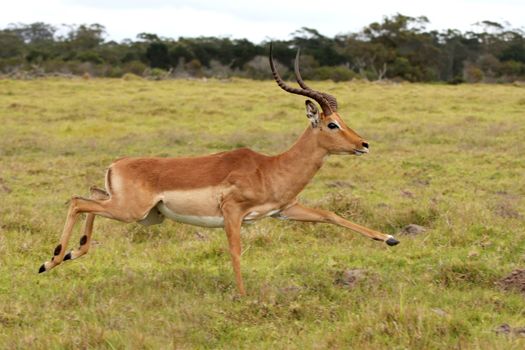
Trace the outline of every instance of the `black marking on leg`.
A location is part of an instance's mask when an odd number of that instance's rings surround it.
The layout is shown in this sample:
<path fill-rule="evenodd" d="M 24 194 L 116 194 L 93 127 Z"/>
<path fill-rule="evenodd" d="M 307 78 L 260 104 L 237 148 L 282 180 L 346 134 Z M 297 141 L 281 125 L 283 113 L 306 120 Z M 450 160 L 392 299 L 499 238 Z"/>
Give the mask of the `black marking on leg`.
<path fill-rule="evenodd" d="M 45 264 L 42 264 L 40 268 L 39 269 L 38 273 L 42 273 L 46 271 Z"/>
<path fill-rule="evenodd" d="M 384 240 L 376 237 L 374 237 L 371 239 L 378 241 L 382 241 Z"/>
<path fill-rule="evenodd" d="M 55 248 L 54 252 L 54 256 L 56 256 L 60 254 L 62 247 L 62 245 L 60 244 Z"/>
<path fill-rule="evenodd" d="M 83 235 L 80 240 L 80 246 L 81 246 L 85 245 L 88 239 L 87 235 Z"/>
<path fill-rule="evenodd" d="M 69 252 L 64 256 L 63 261 L 66 261 L 72 259 L 72 255 L 71 252 Z"/>

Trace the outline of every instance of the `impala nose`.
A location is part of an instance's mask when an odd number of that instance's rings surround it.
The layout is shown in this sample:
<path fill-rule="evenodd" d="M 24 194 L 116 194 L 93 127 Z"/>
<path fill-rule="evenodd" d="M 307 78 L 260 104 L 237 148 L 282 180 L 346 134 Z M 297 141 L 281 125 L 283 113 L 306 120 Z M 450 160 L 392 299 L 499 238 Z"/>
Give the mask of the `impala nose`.
<path fill-rule="evenodd" d="M 366 142 L 362 142 L 362 146 L 365 148 L 369 149 L 369 144 Z"/>

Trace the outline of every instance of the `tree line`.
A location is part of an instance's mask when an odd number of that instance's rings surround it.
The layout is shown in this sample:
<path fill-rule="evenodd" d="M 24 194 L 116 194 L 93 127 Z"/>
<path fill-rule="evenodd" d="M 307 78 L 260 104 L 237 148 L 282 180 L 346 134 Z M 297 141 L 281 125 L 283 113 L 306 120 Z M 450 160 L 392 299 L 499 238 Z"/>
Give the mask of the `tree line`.
<path fill-rule="evenodd" d="M 274 40 L 274 55 L 285 78 L 290 77 L 297 48 L 301 48 L 301 70 L 305 79 L 344 81 L 356 78 L 375 80 L 388 79 L 423 82 L 439 81 L 452 83 L 471 82 L 505 82 L 525 79 L 525 31 L 490 21 L 478 22 L 476 31 L 442 30 L 427 30 L 428 17 L 413 17 L 397 14 L 364 27 L 361 31 L 328 37 L 311 28 L 303 28 L 291 34 L 290 40 Z M 0 74 L 7 76 L 34 76 L 58 74 L 116 77 L 137 75 L 157 79 L 173 77 L 209 77 L 226 78 L 234 76 L 256 79 L 271 79 L 267 58 L 269 42 L 253 43 L 246 39 L 235 39 L 219 37 L 165 38 L 152 33 L 139 33 L 135 40 L 107 41 L 105 27 L 99 24 L 63 26 L 59 28 L 49 24 L 38 22 L 29 24 L 11 24 L 0 31 Z"/>

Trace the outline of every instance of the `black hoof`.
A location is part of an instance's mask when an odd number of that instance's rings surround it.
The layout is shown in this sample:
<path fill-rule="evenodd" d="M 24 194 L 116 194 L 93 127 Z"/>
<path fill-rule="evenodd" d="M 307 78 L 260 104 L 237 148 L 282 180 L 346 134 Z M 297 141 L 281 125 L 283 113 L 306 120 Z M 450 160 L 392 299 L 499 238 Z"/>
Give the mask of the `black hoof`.
<path fill-rule="evenodd" d="M 45 264 L 42 264 L 40 268 L 39 269 L 38 273 L 42 273 L 46 271 Z"/>
<path fill-rule="evenodd" d="M 386 240 L 386 244 L 388 244 L 390 246 L 394 246 L 400 243 L 399 242 L 399 241 L 392 237 L 390 237 L 390 238 Z"/>
<path fill-rule="evenodd" d="M 72 257 L 71 252 L 69 252 L 64 256 L 63 261 L 65 261 L 70 260 Z"/>

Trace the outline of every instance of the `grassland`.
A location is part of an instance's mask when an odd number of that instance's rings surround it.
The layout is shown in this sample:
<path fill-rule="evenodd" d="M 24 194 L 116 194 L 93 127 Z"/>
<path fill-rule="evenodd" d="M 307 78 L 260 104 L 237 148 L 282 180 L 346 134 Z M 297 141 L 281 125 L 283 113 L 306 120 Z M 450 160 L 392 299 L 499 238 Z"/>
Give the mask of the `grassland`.
<path fill-rule="evenodd" d="M 391 85 L 329 82 L 312 84 L 339 97 L 340 111 L 347 123 L 370 141 L 372 153 L 363 157 L 331 157 L 301 196 L 305 203 L 334 210 L 357 222 L 397 236 L 401 244 L 392 248 L 337 227 L 265 220 L 243 228 L 243 270 L 248 296 L 237 299 L 224 232 L 171 223 L 148 228 L 96 218 L 93 248 L 88 255 L 38 276 L 39 264 L 49 258 L 61 232 L 70 195 L 85 195 L 90 185 L 102 186 L 105 167 L 114 159 L 126 155 L 176 156 L 205 154 L 245 146 L 270 155 L 288 148 L 307 125 L 302 98 L 284 93 L 271 82 L 231 81 L 136 81 L 96 80 L 72 80 L 0 81 L 0 348 L 13 349 L 141 348 L 308 349 L 343 348 L 368 349 L 524 349 L 524 338 L 494 334 L 494 328 L 503 323 L 525 327 L 525 299 L 519 293 L 501 291 L 494 283 L 514 269 L 525 266 L 525 88 L 516 86 L 490 85 Z M 366 277 L 352 290 L 335 282 L 342 270 L 364 268 Z M 396 234 L 410 222 L 428 227 L 427 232 L 414 236 Z M 76 245 L 80 236 L 78 227 L 71 245 Z"/>

